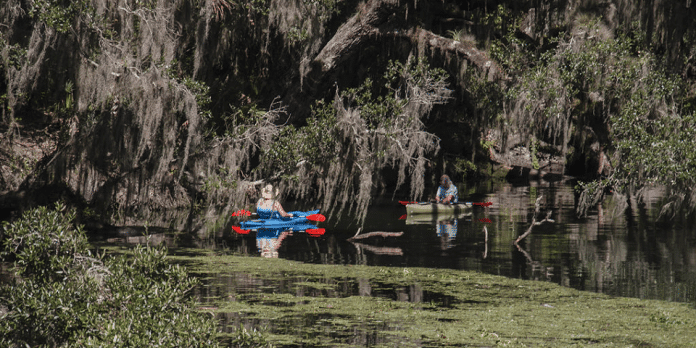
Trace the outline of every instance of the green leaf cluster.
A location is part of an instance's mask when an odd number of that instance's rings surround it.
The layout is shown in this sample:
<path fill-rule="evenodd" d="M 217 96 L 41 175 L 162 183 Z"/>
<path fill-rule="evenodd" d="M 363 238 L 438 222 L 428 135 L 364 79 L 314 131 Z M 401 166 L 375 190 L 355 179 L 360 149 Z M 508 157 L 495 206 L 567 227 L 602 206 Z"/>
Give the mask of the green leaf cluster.
<path fill-rule="evenodd" d="M 694 172 L 696 168 L 696 132 L 696 113 L 690 103 L 689 82 L 682 76 L 669 72 L 654 49 L 648 46 L 638 26 L 630 26 L 620 31 L 613 31 L 603 25 L 602 19 L 587 15 L 579 17 L 569 29 L 548 40 L 546 48 L 531 49 L 522 45 L 522 41 L 510 34 L 495 44 L 502 49 L 493 49 L 494 57 L 513 72 L 517 72 L 506 96 L 506 103 L 516 110 L 511 116 L 511 125 L 519 125 L 531 137 L 553 143 L 574 141 L 578 145 L 587 127 L 593 129 L 593 134 L 605 134 L 598 139 L 610 155 L 616 181 L 619 187 L 639 187 L 653 182 L 681 188 L 696 187 Z"/>
<path fill-rule="evenodd" d="M 340 155 L 337 153 L 339 137 L 337 129 L 336 116 L 336 111 L 331 105 L 319 100 L 312 108 L 312 116 L 307 119 L 307 125 L 301 127 L 287 126 L 282 129 L 273 145 L 262 150 L 262 162 L 281 173 L 292 173 L 296 171 L 298 165 L 305 164 L 317 170 Z"/>
<path fill-rule="evenodd" d="M 58 204 L 54 211 L 41 207 L 28 211 L 16 222 L 4 224 L 3 260 L 13 262 L 15 271 L 14 278 L 0 288 L 0 346 L 14 347 L 25 346 L 80 346 L 143 347 L 153 345 L 168 347 L 217 347 L 215 322 L 210 317 L 192 310 L 190 292 L 197 280 L 188 277 L 184 269 L 167 261 L 165 247 L 137 246 L 130 255 L 107 258 L 102 255 L 93 256 L 88 249 L 87 238 L 82 229 L 71 225 L 76 213 Z"/>
<path fill-rule="evenodd" d="M 13 223 L 4 222 L 3 227 L 5 240 L 3 244 L 4 248 L 1 255 L 5 259 L 13 259 L 17 276 L 32 278 L 40 282 L 50 282 L 62 279 L 71 267 L 74 255 L 83 253 L 87 250 L 88 244 L 86 236 L 80 226 L 74 227 L 71 221 L 75 218 L 75 211 L 62 212 L 66 207 L 57 204 L 56 210 L 49 210 L 45 207 L 41 207 L 25 212 L 21 219 Z"/>
<path fill-rule="evenodd" d="M 66 33 L 72 26 L 76 17 L 80 15 L 86 9 L 91 9 L 90 1 L 82 0 L 36 0 L 30 3 L 29 15 L 62 33 Z"/>

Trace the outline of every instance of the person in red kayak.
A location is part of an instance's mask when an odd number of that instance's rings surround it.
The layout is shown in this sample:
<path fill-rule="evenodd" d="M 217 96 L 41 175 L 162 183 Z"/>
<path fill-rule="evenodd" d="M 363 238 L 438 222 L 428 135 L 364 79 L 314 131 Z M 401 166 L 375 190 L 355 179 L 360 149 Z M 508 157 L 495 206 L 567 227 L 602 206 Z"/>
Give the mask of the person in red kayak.
<path fill-rule="evenodd" d="M 257 213 L 260 219 L 265 219 L 274 218 L 289 217 L 293 217 L 293 214 L 286 213 L 281 204 L 276 199 L 278 195 L 279 191 L 276 187 L 275 191 L 270 183 L 263 188 L 261 193 L 261 197 L 257 203 L 256 208 Z"/>
<path fill-rule="evenodd" d="M 440 179 L 440 185 L 438 188 L 435 199 L 437 203 L 458 203 L 458 192 L 457 188 L 451 181 L 448 175 L 442 175 Z"/>

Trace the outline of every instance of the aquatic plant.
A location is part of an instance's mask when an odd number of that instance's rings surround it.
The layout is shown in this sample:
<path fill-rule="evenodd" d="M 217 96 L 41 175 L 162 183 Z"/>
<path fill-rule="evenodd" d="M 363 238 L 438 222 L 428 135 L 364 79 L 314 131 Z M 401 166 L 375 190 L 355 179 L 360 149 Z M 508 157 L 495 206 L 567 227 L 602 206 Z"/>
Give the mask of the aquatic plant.
<path fill-rule="evenodd" d="M 616 297 L 571 289 L 547 282 L 520 280 L 474 272 L 446 269 L 305 264 L 288 260 L 213 254 L 176 257 L 175 261 L 185 263 L 208 279 L 201 291 L 201 298 L 221 319 L 233 315 L 234 319 L 226 329 L 234 338 L 241 322 L 248 331 L 265 324 L 268 342 L 279 345 L 395 345 L 410 347 L 435 346 L 504 346 L 523 347 L 534 346 L 563 347 L 587 344 L 610 346 L 622 345 L 687 346 L 694 340 L 694 309 L 692 304 Z M 218 297 L 221 291 L 227 291 L 228 297 L 203 298 L 204 294 L 214 293 Z"/>

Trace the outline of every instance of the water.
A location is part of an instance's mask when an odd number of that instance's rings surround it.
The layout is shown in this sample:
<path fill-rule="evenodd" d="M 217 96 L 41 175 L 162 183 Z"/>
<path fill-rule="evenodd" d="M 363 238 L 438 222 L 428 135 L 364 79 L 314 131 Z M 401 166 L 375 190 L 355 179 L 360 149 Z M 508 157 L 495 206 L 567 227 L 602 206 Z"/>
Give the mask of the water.
<path fill-rule="evenodd" d="M 443 268 L 471 270 L 509 277 L 552 282 L 568 287 L 620 296 L 683 302 L 696 302 L 696 227 L 676 224 L 667 225 L 657 221 L 664 193 L 657 188 L 646 191 L 646 203 L 643 207 L 634 203 L 630 206 L 610 194 L 602 204 L 590 211 L 587 218 L 579 219 L 575 216 L 572 183 L 542 181 L 520 186 L 504 183 L 468 187 L 460 183 L 460 200 L 493 203 L 489 208 L 475 207 L 470 215 L 456 217 L 443 223 L 400 219 L 406 209 L 390 197 L 377 197 L 363 226 L 359 227 L 346 216 L 341 220 L 333 218 L 319 225 L 327 230 L 322 237 L 311 237 L 299 231 L 285 237 L 271 256 L 309 263 L 334 264 L 356 264 L 380 266 Z M 184 252 L 191 244 L 238 253 L 260 256 L 254 233 L 245 236 L 236 234 L 227 226 L 216 233 L 216 237 L 202 242 L 179 237 L 175 239 L 160 237 L 176 252 Z M 540 197 L 541 210 L 537 220 L 542 220 L 550 209 L 552 221 L 534 227 L 530 235 L 514 246 L 513 241 L 528 230 L 534 215 L 536 199 Z M 358 231 L 362 234 L 373 232 L 403 232 L 402 236 L 378 237 L 348 242 Z M 287 203 L 286 210 L 309 210 L 300 203 Z M 356 285 L 347 297 L 360 290 Z M 137 238 L 131 236 L 132 242 L 138 242 Z"/>

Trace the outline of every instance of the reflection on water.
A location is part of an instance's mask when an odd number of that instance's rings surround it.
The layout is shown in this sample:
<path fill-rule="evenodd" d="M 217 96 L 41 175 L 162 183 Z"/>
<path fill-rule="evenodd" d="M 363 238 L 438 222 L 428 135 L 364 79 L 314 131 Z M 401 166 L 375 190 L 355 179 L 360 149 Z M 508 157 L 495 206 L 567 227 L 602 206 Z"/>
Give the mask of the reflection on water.
<path fill-rule="evenodd" d="M 216 274 L 213 278 L 206 274 L 195 274 L 203 284 L 194 290 L 194 295 L 198 300 L 200 308 L 211 309 L 222 300 L 226 302 L 241 302 L 278 308 L 283 308 L 307 304 L 303 298 L 309 297 L 318 298 L 346 298 L 354 296 L 368 296 L 415 304 L 415 310 L 434 310 L 445 308 L 452 308 L 458 303 L 456 298 L 450 295 L 423 290 L 420 284 L 402 285 L 387 284 L 362 278 L 352 279 L 327 277 L 322 279 L 314 279 L 310 282 L 304 277 L 287 276 L 280 279 L 266 279 L 243 273 L 233 273 L 229 274 Z M 299 317 L 285 314 L 281 311 L 273 321 L 260 322 L 252 312 L 248 315 L 236 311 L 228 312 L 224 311 L 217 313 L 221 330 L 225 332 L 233 332 L 242 324 L 258 327 L 272 328 L 274 334 L 291 334 L 296 332 L 299 326 L 307 328 L 311 327 L 321 330 L 326 327 L 339 335 L 346 334 L 357 342 L 371 341 L 375 343 L 385 343 L 391 341 L 382 333 L 378 336 L 368 337 L 386 331 L 395 330 L 387 325 L 378 328 L 362 323 L 351 323 L 349 333 L 332 326 L 332 323 L 325 320 L 336 319 L 332 314 L 324 313 L 319 317 L 312 313 L 305 313 Z M 285 294 L 292 297 L 277 296 Z"/>
<path fill-rule="evenodd" d="M 262 257 L 271 258 L 278 258 L 278 249 L 285 238 L 292 235 L 292 231 L 288 230 L 278 229 L 258 229 L 256 237 L 256 244 L 259 251 Z"/>
<path fill-rule="evenodd" d="M 310 263 L 466 269 L 517 278 L 554 282 L 569 287 L 614 295 L 684 302 L 696 302 L 696 227 L 679 224 L 666 225 L 657 221 L 664 193 L 658 189 L 645 190 L 645 205 L 627 202 L 610 194 L 604 203 L 591 210 L 586 219 L 579 219 L 575 216 L 572 184 L 543 182 L 522 186 L 503 184 L 474 187 L 459 186 L 461 201 L 493 202 L 490 207 L 474 207 L 471 215 L 399 219 L 405 212 L 404 207 L 390 197 L 375 200 L 361 229 L 353 225 L 349 218 L 322 224 L 327 234 L 316 238 L 300 232 L 288 237 L 269 248 L 269 255 Z M 253 255 L 263 255 L 265 246 L 258 243 L 254 235 L 236 235 L 228 226 L 213 233 L 207 240 L 179 239 L 171 240 L 161 237 L 171 248 L 192 246 L 221 249 L 231 252 Z M 534 203 L 540 195 L 543 217 L 548 209 L 554 222 L 535 226 L 532 233 L 516 246 L 512 242 L 529 228 L 534 212 Z M 357 233 L 381 232 L 370 238 L 347 241 Z M 289 209 L 305 209 L 300 203 L 289 204 Z M 136 242 L 137 236 L 126 235 L 121 237 Z"/>
<path fill-rule="evenodd" d="M 441 249 L 444 250 L 449 249 L 453 247 L 453 243 L 456 238 L 457 234 L 457 229 L 458 219 L 453 219 L 449 220 L 439 221 L 436 225 L 436 235 L 440 238 L 441 244 Z"/>

